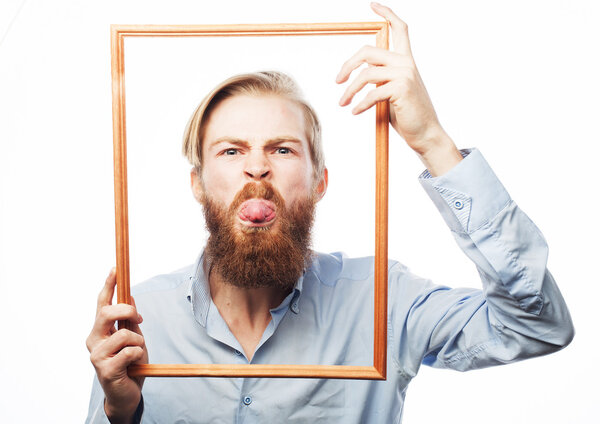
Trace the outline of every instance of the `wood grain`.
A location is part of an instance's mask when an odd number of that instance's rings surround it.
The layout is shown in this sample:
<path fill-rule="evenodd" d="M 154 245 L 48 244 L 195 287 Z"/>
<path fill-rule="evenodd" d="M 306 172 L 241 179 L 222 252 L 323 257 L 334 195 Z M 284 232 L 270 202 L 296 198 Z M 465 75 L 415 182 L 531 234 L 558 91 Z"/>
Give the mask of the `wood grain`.
<path fill-rule="evenodd" d="M 128 375 L 133 376 L 172 377 L 241 377 L 264 378 L 322 378 L 345 379 L 363 379 L 384 380 L 385 376 L 381 375 L 375 367 L 363 366 L 335 366 L 313 365 L 257 365 L 219 364 L 147 364 L 143 365 L 133 365 L 128 368 Z"/>
<path fill-rule="evenodd" d="M 375 302 L 374 311 L 374 366 L 382 376 L 386 376 L 387 342 L 387 299 L 388 277 L 387 273 L 388 251 L 388 167 L 389 149 L 388 141 L 389 133 L 389 102 L 379 102 L 376 106 L 376 175 L 375 188 L 376 194 L 375 221 L 375 245 L 374 298 Z M 376 35 L 376 46 L 381 48 L 388 49 L 388 28 L 386 24 Z"/>
<path fill-rule="evenodd" d="M 310 23 L 247 25 L 111 25 L 111 61 L 114 162 L 115 216 L 117 276 L 117 302 L 131 304 L 130 289 L 127 167 L 125 93 L 125 66 L 124 37 L 181 37 L 216 36 L 281 36 L 374 34 L 377 47 L 388 49 L 389 32 L 387 22 L 359 22 L 355 23 Z M 379 102 L 376 107 L 375 135 L 376 139 L 375 226 L 374 323 L 374 343 L 373 366 L 297 365 L 174 364 L 157 364 L 133 365 L 128 368 L 131 376 L 191 377 L 242 377 L 363 379 L 382 380 L 386 378 L 387 340 L 387 290 L 388 204 L 388 151 L 389 107 L 388 102 Z M 127 327 L 127 322 L 119 322 L 119 328 Z"/>

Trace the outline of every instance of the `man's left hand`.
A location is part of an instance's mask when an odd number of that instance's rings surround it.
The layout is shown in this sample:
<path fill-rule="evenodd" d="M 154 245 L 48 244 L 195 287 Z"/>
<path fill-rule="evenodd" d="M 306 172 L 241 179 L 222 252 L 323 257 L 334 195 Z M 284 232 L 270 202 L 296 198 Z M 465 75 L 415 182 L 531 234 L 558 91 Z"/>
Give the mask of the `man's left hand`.
<path fill-rule="evenodd" d="M 426 89 L 414 62 L 409 41 L 407 25 L 389 8 L 373 2 L 371 8 L 389 22 L 395 50 L 391 51 L 371 46 L 364 46 L 352 57 L 344 63 L 336 79 L 337 84 L 348 80 L 352 71 L 364 63 L 368 64 L 348 86 L 340 101 L 341 106 L 349 105 L 356 94 L 368 84 L 377 84 L 378 86 L 367 94 L 353 109 L 353 114 L 359 114 L 381 101 L 390 101 L 390 120 L 393 127 L 406 142 L 418 155 L 433 175 L 441 175 L 450 169 L 461 160 L 462 156 L 450 138 L 441 127 Z"/>

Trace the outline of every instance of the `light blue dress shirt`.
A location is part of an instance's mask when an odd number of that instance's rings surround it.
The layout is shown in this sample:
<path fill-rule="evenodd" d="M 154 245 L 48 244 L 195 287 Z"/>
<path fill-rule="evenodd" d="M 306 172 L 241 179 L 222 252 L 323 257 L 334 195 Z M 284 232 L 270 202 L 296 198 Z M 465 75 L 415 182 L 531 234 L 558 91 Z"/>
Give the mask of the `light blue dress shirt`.
<path fill-rule="evenodd" d="M 232 378 L 146 378 L 143 388 L 142 423 L 400 423 L 407 386 L 416 375 L 421 364 L 463 371 L 511 362 L 556 351 L 570 342 L 574 333 L 570 315 L 555 282 L 546 268 L 547 246 L 539 230 L 511 199 L 480 153 L 475 149 L 464 151 L 465 159 L 441 177 L 432 178 L 425 170 L 419 180 L 447 223 L 460 247 L 477 266 L 484 290 L 438 286 L 413 274 L 402 264 L 389 260 L 388 368 L 386 381 Z M 277 308 L 271 310 L 272 319 L 260 340 L 251 364 L 373 365 L 373 258 L 349 258 L 340 253 L 317 255 L 294 289 Z M 196 263 L 178 272 L 159 276 L 134 287 L 132 291 L 144 320 L 142 327 L 151 363 L 208 363 L 249 364 L 239 343 L 230 331 L 211 299 L 201 256 Z M 103 408 L 104 393 L 95 378 L 87 423 L 108 423 Z"/>

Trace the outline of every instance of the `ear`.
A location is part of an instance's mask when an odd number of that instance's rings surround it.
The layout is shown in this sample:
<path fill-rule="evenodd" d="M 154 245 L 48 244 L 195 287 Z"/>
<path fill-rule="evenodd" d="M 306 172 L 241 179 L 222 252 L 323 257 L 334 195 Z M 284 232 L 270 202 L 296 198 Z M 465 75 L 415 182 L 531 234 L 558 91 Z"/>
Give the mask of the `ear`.
<path fill-rule="evenodd" d="M 328 182 L 328 169 L 324 168 L 323 176 L 322 177 L 315 189 L 315 197 L 317 202 L 321 200 L 324 196 L 327 190 Z"/>
<path fill-rule="evenodd" d="M 197 172 L 196 168 L 193 168 L 190 173 L 191 183 L 191 188 L 194 196 L 196 200 L 201 204 L 204 192 L 201 176 Z"/>

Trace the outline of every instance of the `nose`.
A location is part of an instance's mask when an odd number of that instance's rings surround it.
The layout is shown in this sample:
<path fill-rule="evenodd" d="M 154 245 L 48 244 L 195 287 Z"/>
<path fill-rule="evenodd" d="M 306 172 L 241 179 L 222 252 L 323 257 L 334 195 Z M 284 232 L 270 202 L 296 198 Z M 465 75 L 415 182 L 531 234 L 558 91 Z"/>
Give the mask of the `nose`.
<path fill-rule="evenodd" d="M 258 152 L 253 152 L 248 155 L 245 165 L 244 170 L 245 175 L 249 178 L 253 180 L 260 180 L 265 179 L 270 176 L 271 172 L 270 165 L 267 159 L 264 155 Z"/>

